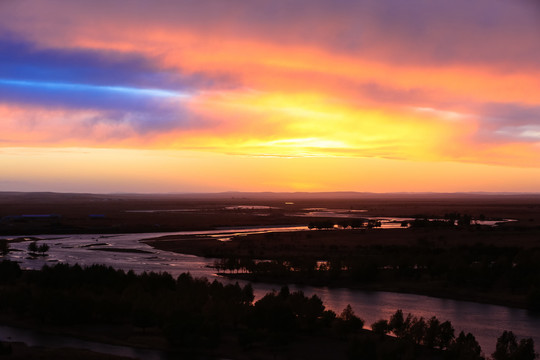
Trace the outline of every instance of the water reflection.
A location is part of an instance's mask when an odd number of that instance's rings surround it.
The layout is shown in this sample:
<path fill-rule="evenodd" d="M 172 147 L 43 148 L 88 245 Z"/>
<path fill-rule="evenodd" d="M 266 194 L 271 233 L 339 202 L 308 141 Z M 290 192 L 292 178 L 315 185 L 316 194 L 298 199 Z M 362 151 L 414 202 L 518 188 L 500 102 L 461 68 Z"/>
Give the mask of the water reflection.
<path fill-rule="evenodd" d="M 301 290 L 309 296 L 316 294 L 321 298 L 326 306 L 339 313 L 350 303 L 357 315 L 364 319 L 368 328 L 374 322 L 380 319 L 388 319 L 398 309 L 402 309 L 405 314 L 410 313 L 416 316 L 428 319 L 435 316 L 442 321 L 450 320 L 455 328 L 456 337 L 460 331 L 471 332 L 476 338 L 486 354 L 490 354 L 494 351 L 497 338 L 502 334 L 503 330 L 511 330 L 518 338 L 532 337 L 537 345 L 540 344 L 540 316 L 525 310 L 485 304 L 436 298 L 420 295 L 385 292 L 365 291 L 337 288 L 298 286 L 291 286 L 291 290 Z M 262 296 L 268 287 L 267 285 L 256 286 L 258 295 Z"/>
<path fill-rule="evenodd" d="M 524 310 L 492 305 L 479 304 L 470 302 L 439 299 L 426 296 L 385 292 L 374 292 L 337 288 L 298 286 L 291 286 L 291 290 L 301 290 L 310 296 L 317 293 L 327 307 L 339 313 L 347 304 L 351 304 L 356 313 L 365 320 L 367 326 L 382 318 L 387 319 L 398 309 L 426 318 L 437 316 L 441 321 L 450 320 L 454 326 L 457 334 L 461 331 L 473 333 L 487 355 L 494 351 L 497 337 L 505 330 L 512 330 L 519 338 L 532 336 L 536 344 L 540 344 L 540 317 Z M 72 235 L 68 236 L 48 235 L 38 236 L 40 242 L 44 242 L 50 245 L 49 256 L 35 259 L 28 258 L 27 249 L 28 241 L 10 244 L 13 251 L 7 257 L 20 263 L 23 269 L 39 269 L 46 264 L 64 263 L 85 265 L 102 264 L 125 270 L 133 270 L 138 273 L 145 271 L 166 271 L 176 276 L 187 271 L 196 277 L 218 278 L 212 267 L 214 260 L 190 255 L 178 254 L 154 249 L 139 240 L 166 235 L 213 235 L 217 238 L 242 234 L 279 231 L 294 231 L 306 229 L 306 227 L 268 227 L 222 229 L 215 231 L 194 231 L 186 232 L 147 234 L 93 235 Z M 280 290 L 278 285 L 257 283 L 253 285 L 257 299 L 272 290 Z M 139 252 L 118 252 L 96 250 L 97 246 L 105 248 L 130 250 Z M 231 281 L 222 277 L 221 281 Z"/>

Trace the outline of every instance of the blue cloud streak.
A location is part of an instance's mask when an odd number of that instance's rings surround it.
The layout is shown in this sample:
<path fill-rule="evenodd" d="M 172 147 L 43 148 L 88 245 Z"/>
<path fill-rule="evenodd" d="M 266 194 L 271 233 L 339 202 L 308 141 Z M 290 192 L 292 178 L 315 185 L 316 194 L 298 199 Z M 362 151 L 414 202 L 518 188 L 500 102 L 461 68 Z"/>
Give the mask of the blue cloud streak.
<path fill-rule="evenodd" d="M 94 122 L 127 123 L 138 133 L 145 134 L 152 132 L 195 126 L 190 115 L 185 107 L 185 101 L 199 90 L 223 83 L 224 79 L 214 79 L 199 74 L 193 75 L 182 74 L 178 71 L 160 69 L 152 61 L 135 54 L 119 54 L 111 52 L 101 53 L 87 50 L 37 49 L 30 43 L 13 38 L 9 39 L 0 37 L 0 104 L 16 105 L 73 110 L 90 110 L 96 113 Z"/>
<path fill-rule="evenodd" d="M 71 83 L 106 86 L 119 86 L 145 88 L 156 88 L 168 90 L 184 90 L 196 87 L 205 81 L 201 76 L 191 76 L 183 75 L 176 71 L 159 68 L 152 60 L 135 54 L 124 54 L 113 52 L 99 52 L 90 50 L 72 49 L 39 49 L 30 43 L 12 36 L 8 39 L 4 36 L 0 38 L 0 79 L 27 80 L 39 82 L 50 82 Z"/>

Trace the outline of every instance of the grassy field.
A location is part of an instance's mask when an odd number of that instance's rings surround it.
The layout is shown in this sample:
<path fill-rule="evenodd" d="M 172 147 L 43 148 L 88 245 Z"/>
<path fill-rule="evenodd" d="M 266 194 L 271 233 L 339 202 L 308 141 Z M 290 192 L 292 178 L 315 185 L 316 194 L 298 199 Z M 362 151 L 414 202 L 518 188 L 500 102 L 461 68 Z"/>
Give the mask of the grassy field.
<path fill-rule="evenodd" d="M 539 280 L 540 248 L 540 195 L 393 194 L 389 195 L 337 193 L 333 194 L 259 194 L 233 193 L 206 195 L 111 195 L 32 193 L 0 193 L 0 238 L 11 238 L 17 235 L 79 233 L 165 232 L 187 230 L 201 230 L 228 227 L 271 225 L 305 225 L 325 218 L 305 216 L 313 208 L 355 212 L 360 217 L 371 216 L 439 219 L 450 213 L 468 214 L 475 219 L 499 220 L 506 219 L 515 220 L 496 227 L 480 226 L 436 227 L 397 229 L 343 229 L 254 234 L 234 237 L 229 241 L 219 241 L 212 237 L 196 236 L 157 236 L 145 242 L 163 250 L 216 258 L 273 262 L 279 271 L 257 271 L 246 274 L 247 268 L 221 270 L 229 275 L 254 280 L 284 283 L 301 283 L 414 293 L 522 307 L 533 307 L 540 304 Z M 309 336 L 299 338 L 280 355 L 296 358 L 346 358 L 342 340 L 325 337 Z M 81 350 L 29 348 L 20 344 L 13 344 L 17 358 L 50 358 L 117 359 L 111 356 L 95 354 Z M 275 358 L 275 354 L 263 347 L 245 352 L 225 336 L 218 354 L 234 354 L 236 358 Z M 59 332 L 83 338 L 113 340 L 102 331 L 94 332 L 87 326 L 81 326 L 81 333 L 71 326 Z M 139 331 L 115 331 L 119 334 L 137 336 L 136 343 L 148 341 L 148 347 L 161 348 L 152 342 L 151 332 Z M 326 270 L 312 267 L 326 261 Z M 336 347 L 343 353 L 335 354 Z"/>
<path fill-rule="evenodd" d="M 0 235 L 52 233 L 110 233 L 133 232 L 164 232 L 184 230 L 200 230 L 224 227 L 268 225 L 272 224 L 287 225 L 307 225 L 310 219 L 304 216 L 306 209 L 317 208 L 352 210 L 365 210 L 365 216 L 408 217 L 425 217 L 437 218 L 453 211 L 487 219 L 517 219 L 520 227 L 540 227 L 540 195 L 395 194 L 330 193 L 326 194 L 279 193 L 275 194 L 253 193 L 234 193 L 191 195 L 115 195 L 0 192 Z M 52 218 L 23 218 L 22 215 L 59 215 Z M 249 207 L 267 207 L 261 209 Z"/>

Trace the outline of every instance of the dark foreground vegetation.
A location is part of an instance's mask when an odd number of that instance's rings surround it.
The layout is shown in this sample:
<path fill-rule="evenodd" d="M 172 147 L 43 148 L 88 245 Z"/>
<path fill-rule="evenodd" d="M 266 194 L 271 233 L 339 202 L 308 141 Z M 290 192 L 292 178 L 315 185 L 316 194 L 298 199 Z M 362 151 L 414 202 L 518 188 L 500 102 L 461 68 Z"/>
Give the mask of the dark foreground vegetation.
<path fill-rule="evenodd" d="M 446 220 L 436 225 L 431 225 L 400 229 L 337 229 L 242 235 L 237 236 L 226 242 L 217 241 L 212 237 L 170 236 L 146 240 L 148 244 L 160 249 L 220 259 L 215 262 L 216 269 L 226 275 L 248 280 L 288 284 L 293 283 L 320 286 L 332 286 L 400 292 L 406 292 L 540 310 L 540 229 L 536 227 L 525 227 L 511 223 L 497 227 L 474 225 L 451 225 Z"/>
<path fill-rule="evenodd" d="M 0 343 L 0 359 L 21 360 L 71 360 L 75 359 L 80 360 L 133 360 L 133 358 L 100 353 L 84 349 L 77 349 L 64 347 L 60 348 L 54 348 L 38 346 L 29 346 L 20 342 Z"/>
<path fill-rule="evenodd" d="M 146 273 L 139 275 L 98 265 L 86 268 L 60 264 L 37 271 L 21 271 L 17 263 L 4 261 L 0 265 L 0 311 L 2 322 L 127 345 L 162 349 L 180 356 L 196 358 L 225 356 L 237 359 L 278 359 L 282 358 L 315 359 L 484 359 L 483 354 L 473 335 L 461 333 L 455 336 L 453 327 L 448 321 L 442 322 L 436 318 L 426 319 L 405 315 L 399 310 L 389 319 L 379 321 L 372 325 L 373 331 L 363 329 L 364 323 L 349 306 L 340 314 L 327 310 L 318 296 L 307 297 L 301 292 L 290 292 L 286 286 L 278 292 L 269 293 L 255 303 L 251 286 L 227 285 L 218 282 L 192 278 L 189 274 L 182 274 L 176 279 L 166 273 Z M 504 332 L 499 339 L 493 360 L 531 360 L 535 358 L 534 345 L 531 339 L 518 340 L 511 332 Z M 3 353 L 16 356 L 17 348 L 4 343 L 0 346 Z"/>
<path fill-rule="evenodd" d="M 424 241 L 416 245 L 402 246 L 398 245 L 386 246 L 379 245 L 361 246 L 350 250 L 345 254 L 337 254 L 330 246 L 325 253 L 311 255 L 300 252 L 296 255 L 276 258 L 262 261 L 247 257 L 229 256 L 215 262 L 218 271 L 252 280 L 332 286 L 344 286 L 380 290 L 406 291 L 442 297 L 455 297 L 470 300 L 491 302 L 536 310 L 540 310 L 540 248 L 523 248 L 512 246 L 493 246 L 480 243 L 456 246 L 437 246 Z"/>

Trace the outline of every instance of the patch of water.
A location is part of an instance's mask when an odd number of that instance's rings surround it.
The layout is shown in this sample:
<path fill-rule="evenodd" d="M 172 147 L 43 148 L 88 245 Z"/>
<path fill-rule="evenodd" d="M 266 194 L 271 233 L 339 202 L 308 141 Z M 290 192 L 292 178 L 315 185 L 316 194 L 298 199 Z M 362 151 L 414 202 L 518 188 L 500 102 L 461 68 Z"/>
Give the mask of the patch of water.
<path fill-rule="evenodd" d="M 213 267 L 215 259 L 204 258 L 192 255 L 178 254 L 155 249 L 141 242 L 141 240 L 167 235 L 211 235 L 217 238 L 225 238 L 243 234 L 306 230 L 305 226 L 300 227 L 269 226 L 261 227 L 222 229 L 210 231 L 189 231 L 170 233 L 98 235 L 87 234 L 66 236 L 60 239 L 57 235 L 39 235 L 38 243 L 44 242 L 50 245 L 49 256 L 30 259 L 27 253 L 28 241 L 11 243 L 10 247 L 15 250 L 6 257 L 19 262 L 22 268 L 36 270 L 47 264 L 64 263 L 86 265 L 101 264 L 128 271 L 132 270 L 139 274 L 145 271 L 168 272 L 175 277 L 182 273 L 188 272 L 197 277 L 218 278 Z M 328 308 L 339 313 L 349 303 L 357 314 L 366 321 L 366 326 L 382 318 L 387 319 L 398 309 L 426 318 L 437 316 L 441 321 L 450 320 L 454 326 L 457 334 L 461 331 L 473 333 L 487 354 L 493 353 L 496 340 L 503 330 L 513 331 L 518 337 L 533 337 L 536 344 L 540 344 L 540 317 L 525 310 L 461 301 L 442 299 L 418 295 L 383 292 L 372 292 L 348 289 L 305 286 L 291 286 L 291 290 L 302 290 L 308 295 L 317 294 Z M 105 238 L 108 246 L 123 249 L 141 250 L 146 253 L 127 252 L 111 252 L 92 250 L 96 244 L 104 243 Z M 253 285 L 256 297 L 260 298 L 273 289 L 279 290 L 280 286 L 272 284 L 257 283 Z M 220 279 L 225 282 L 235 282 L 224 278 Z"/>

